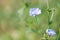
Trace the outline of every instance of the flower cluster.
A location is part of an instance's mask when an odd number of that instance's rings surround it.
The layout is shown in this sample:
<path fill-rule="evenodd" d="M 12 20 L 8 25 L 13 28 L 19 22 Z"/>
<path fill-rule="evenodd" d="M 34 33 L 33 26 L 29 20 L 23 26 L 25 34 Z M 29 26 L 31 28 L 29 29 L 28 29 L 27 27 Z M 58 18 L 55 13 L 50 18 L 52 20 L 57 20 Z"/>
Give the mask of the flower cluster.
<path fill-rule="evenodd" d="M 38 8 L 31 8 L 29 11 L 29 15 L 31 16 L 35 16 L 41 14 L 41 10 Z"/>

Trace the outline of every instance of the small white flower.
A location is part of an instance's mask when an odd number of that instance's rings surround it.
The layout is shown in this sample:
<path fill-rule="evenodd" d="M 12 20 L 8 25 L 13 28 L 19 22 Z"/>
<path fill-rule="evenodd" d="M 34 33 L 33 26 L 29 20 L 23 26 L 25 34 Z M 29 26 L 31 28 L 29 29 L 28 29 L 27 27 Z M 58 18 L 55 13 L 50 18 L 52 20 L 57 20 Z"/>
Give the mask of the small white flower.
<path fill-rule="evenodd" d="M 31 8 L 29 11 L 29 15 L 31 16 L 35 16 L 41 14 L 41 10 L 38 8 Z"/>
<path fill-rule="evenodd" d="M 56 34 L 54 30 L 50 29 L 47 29 L 46 32 L 49 36 L 52 36 Z"/>

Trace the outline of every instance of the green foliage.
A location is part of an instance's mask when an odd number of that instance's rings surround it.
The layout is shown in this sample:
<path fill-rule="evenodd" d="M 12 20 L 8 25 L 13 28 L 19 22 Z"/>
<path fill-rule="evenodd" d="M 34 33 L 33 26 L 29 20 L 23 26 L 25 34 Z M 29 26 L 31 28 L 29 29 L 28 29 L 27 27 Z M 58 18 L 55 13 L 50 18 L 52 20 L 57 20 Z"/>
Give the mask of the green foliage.
<path fill-rule="evenodd" d="M 41 0 L 39 1 L 39 0 L 31 0 L 31 1 L 30 0 L 26 0 L 26 1 L 25 0 L 15 0 L 14 2 L 12 0 L 13 4 L 7 4 L 11 6 L 12 9 L 11 10 L 13 11 L 9 14 L 9 12 L 8 13 L 7 12 L 6 13 L 4 13 L 4 8 L 6 6 L 0 5 L 0 28 L 1 30 L 0 30 L 2 34 L 0 34 L 1 36 L 0 36 L 0 40 L 14 40 L 11 36 L 10 34 L 10 32 L 14 31 L 13 32 L 17 30 L 17 34 L 20 35 L 18 36 L 18 40 L 60 40 L 60 34 L 59 33 L 60 33 L 60 3 L 59 0 L 57 1 L 56 0 L 52 0 L 51 1 L 49 0 L 49 6 L 50 8 L 48 10 L 46 10 L 47 9 L 47 5 L 46 2 L 45 2 L 46 0 L 44 0 L 43 1 Z M 51 24 L 50 26 L 51 26 L 52 29 L 54 29 L 56 31 L 57 34 L 54 36 L 49 37 L 48 35 L 45 33 L 45 31 L 48 28 L 48 15 L 50 15 L 50 14 L 48 14 L 49 11 L 51 13 L 52 12 L 52 8 L 55 8 L 54 17 L 53 17 L 53 21 L 49 23 L 49 24 Z M 40 8 L 42 11 L 41 15 L 36 16 L 36 18 L 35 17 L 29 16 L 29 10 L 30 8 L 36 8 L 37 7 Z M 26 36 L 26 32 L 28 30 L 28 36 Z M 28 29 L 26 30 L 26 28 Z M 16 38 L 15 40 L 17 40 Z M 45 38 L 45 39 L 42 38 Z M 16 2 L 14 3 L 14 2 Z M 36 20 L 36 19 L 38 19 Z M 50 10 L 51 9 L 51 10 Z M 59 36 L 58 36 L 59 35 Z"/>

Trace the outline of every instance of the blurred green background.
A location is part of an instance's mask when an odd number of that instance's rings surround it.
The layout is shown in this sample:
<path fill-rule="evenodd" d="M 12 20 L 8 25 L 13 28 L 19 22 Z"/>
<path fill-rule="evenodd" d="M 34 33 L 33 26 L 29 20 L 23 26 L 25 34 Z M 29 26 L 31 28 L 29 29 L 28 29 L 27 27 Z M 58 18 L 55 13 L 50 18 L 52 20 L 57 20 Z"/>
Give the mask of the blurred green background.
<path fill-rule="evenodd" d="M 48 18 L 47 5 L 47 0 L 0 0 L 0 40 L 60 40 L 60 0 L 49 0 L 48 4 L 49 2 L 49 9 L 53 9 L 54 8 L 55 9 L 54 16 L 52 22 L 51 27 L 56 33 L 56 35 L 49 37 L 48 36 L 45 32 L 45 31 L 48 27 Z M 36 18 L 31 16 L 29 16 L 29 9 L 32 8 L 40 8 L 42 12 L 40 15 L 36 16 Z M 36 20 L 37 17 L 37 22 Z"/>

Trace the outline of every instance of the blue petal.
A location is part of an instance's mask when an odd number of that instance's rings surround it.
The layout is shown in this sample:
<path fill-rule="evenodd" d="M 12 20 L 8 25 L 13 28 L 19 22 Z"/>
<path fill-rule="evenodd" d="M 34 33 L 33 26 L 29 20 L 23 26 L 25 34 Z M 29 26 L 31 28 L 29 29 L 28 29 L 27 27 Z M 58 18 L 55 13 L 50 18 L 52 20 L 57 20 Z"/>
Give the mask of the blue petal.
<path fill-rule="evenodd" d="M 54 30 L 50 29 L 47 29 L 46 32 L 48 35 L 55 35 L 56 34 Z"/>

